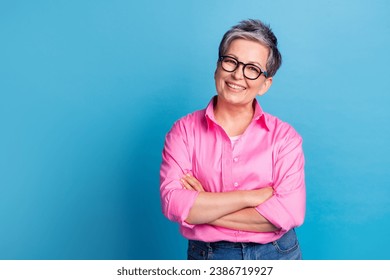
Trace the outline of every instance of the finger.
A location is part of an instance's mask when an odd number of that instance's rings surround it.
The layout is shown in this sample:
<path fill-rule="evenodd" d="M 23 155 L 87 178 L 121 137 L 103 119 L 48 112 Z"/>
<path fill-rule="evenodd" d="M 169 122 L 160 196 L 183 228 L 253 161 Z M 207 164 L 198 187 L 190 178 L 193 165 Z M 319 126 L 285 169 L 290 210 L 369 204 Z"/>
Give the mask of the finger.
<path fill-rule="evenodd" d="M 180 179 L 180 181 L 182 184 L 183 188 L 187 189 L 188 190 L 195 190 L 186 180 L 182 179 Z"/>
<path fill-rule="evenodd" d="M 204 189 L 202 185 L 196 178 L 189 174 L 186 174 L 183 178 L 187 183 L 191 185 L 192 188 L 198 191 L 204 191 Z"/>
<path fill-rule="evenodd" d="M 186 177 L 181 178 L 181 181 L 186 188 L 190 188 L 193 189 L 197 188 L 197 186 L 196 182 L 193 182 L 195 181 L 191 179 L 185 176 Z"/>
<path fill-rule="evenodd" d="M 184 178 L 185 178 L 188 183 L 189 181 L 189 183 L 194 185 L 196 184 L 200 184 L 200 183 L 195 177 L 190 174 L 185 174 Z"/>

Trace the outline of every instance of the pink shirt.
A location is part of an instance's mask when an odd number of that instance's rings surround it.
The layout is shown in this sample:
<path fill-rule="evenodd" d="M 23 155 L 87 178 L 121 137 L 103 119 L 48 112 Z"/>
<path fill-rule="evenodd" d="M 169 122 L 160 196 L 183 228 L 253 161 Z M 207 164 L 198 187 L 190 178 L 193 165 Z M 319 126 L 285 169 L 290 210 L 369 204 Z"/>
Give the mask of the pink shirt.
<path fill-rule="evenodd" d="M 197 111 L 182 118 L 176 122 L 166 136 L 165 144 L 162 155 L 162 161 L 160 173 L 160 188 L 163 214 L 169 219 L 179 223 L 181 234 L 188 239 L 210 242 L 221 241 L 267 243 L 278 239 L 287 231 L 302 224 L 304 220 L 306 199 L 304 173 L 304 157 L 302 149 L 302 138 L 290 125 L 269 114 L 263 112 L 258 102 L 254 100 L 255 110 L 253 120 L 241 137 L 232 145 L 231 140 L 225 132 L 216 122 L 214 116 L 212 99 L 206 109 Z M 281 230 L 274 232 L 259 233 L 235 230 L 205 224 L 199 225 L 192 225 L 185 222 L 191 208 L 199 192 L 184 189 L 179 181 L 186 172 L 191 172 L 202 184 L 205 190 L 211 192 L 224 192 L 238 190 L 251 190 L 269 186 L 274 187 L 274 195 L 269 199 L 256 207 L 256 210 L 273 224 Z"/>

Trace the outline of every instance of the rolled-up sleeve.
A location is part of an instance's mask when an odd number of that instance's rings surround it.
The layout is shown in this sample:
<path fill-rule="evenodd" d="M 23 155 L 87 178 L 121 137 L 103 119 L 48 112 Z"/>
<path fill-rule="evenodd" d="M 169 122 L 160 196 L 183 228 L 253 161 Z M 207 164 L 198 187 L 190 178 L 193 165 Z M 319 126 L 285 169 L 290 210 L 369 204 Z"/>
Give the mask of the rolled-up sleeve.
<path fill-rule="evenodd" d="M 198 192 L 184 189 L 179 181 L 186 172 L 191 172 L 191 161 L 187 137 L 187 132 L 182 123 L 176 122 L 166 136 L 164 148 L 162 154 L 162 161 L 160 171 L 160 190 L 162 210 L 163 214 L 170 220 L 178 223 L 183 226 L 191 228 L 195 226 L 185 222 L 191 208 L 197 198 Z"/>
<path fill-rule="evenodd" d="M 257 211 L 273 224 L 280 229 L 281 233 L 285 232 L 295 227 L 302 225 L 304 220 L 306 207 L 306 191 L 304 169 L 304 156 L 302 148 L 302 138 L 292 128 L 287 135 L 283 139 L 282 143 L 275 153 L 273 173 L 273 181 L 274 195 L 268 200 L 256 207 Z"/>

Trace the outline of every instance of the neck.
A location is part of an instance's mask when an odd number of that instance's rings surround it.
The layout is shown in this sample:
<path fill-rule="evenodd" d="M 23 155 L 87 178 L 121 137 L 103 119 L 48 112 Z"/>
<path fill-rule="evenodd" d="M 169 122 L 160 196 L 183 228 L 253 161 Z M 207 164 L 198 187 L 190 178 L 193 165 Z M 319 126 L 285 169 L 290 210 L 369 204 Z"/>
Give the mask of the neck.
<path fill-rule="evenodd" d="M 251 119 L 253 118 L 254 110 L 253 102 L 241 106 L 228 104 L 221 101 L 217 97 L 215 101 L 214 108 L 214 114 L 216 118 L 216 119 L 233 120 L 238 118 L 240 119 L 247 118 Z"/>
<path fill-rule="evenodd" d="M 230 136 L 234 136 L 242 134 L 251 122 L 253 117 L 254 112 L 253 103 L 241 106 L 220 103 L 217 97 L 216 102 L 214 109 L 214 115 L 217 122 L 221 127 L 223 127 L 226 132 Z"/>

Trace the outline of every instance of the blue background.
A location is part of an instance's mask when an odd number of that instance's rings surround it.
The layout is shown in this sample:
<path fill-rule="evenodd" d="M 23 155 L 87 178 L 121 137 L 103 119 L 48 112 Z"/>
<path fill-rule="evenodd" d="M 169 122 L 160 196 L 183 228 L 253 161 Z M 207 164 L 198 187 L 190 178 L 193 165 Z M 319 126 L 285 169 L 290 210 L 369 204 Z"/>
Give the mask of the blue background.
<path fill-rule="evenodd" d="M 388 238 L 390 234 L 389 124 L 390 2 L 386 0 L 360 1 L 313 1 L 307 0 L 285 1 L 160 1 L 90 0 L 28 1 L 0 1 L 0 259 L 185 259 L 186 240 L 180 236 L 177 225 L 167 220 L 161 213 L 159 194 L 159 168 L 164 137 L 175 120 L 188 113 L 204 107 L 215 93 L 213 75 L 216 64 L 218 45 L 224 32 L 242 19 L 258 18 L 270 24 L 278 38 L 284 61 L 269 92 L 259 99 L 264 110 L 292 124 L 304 138 L 307 184 L 307 214 L 305 224 L 297 230 L 305 259 L 389 259 L 390 245 Z"/>

